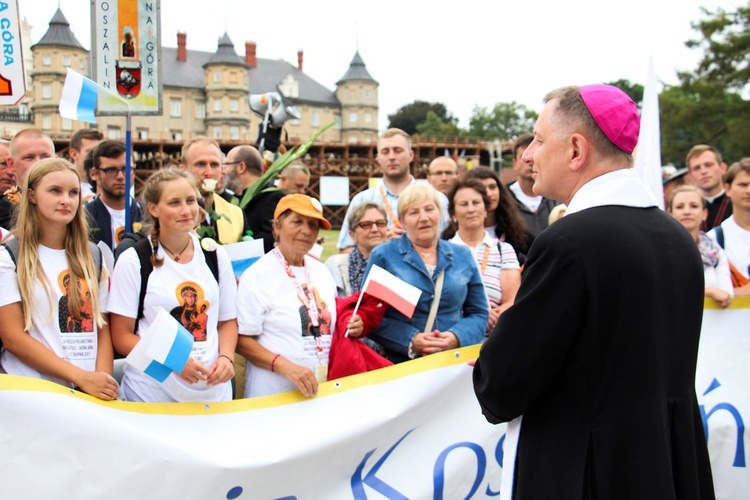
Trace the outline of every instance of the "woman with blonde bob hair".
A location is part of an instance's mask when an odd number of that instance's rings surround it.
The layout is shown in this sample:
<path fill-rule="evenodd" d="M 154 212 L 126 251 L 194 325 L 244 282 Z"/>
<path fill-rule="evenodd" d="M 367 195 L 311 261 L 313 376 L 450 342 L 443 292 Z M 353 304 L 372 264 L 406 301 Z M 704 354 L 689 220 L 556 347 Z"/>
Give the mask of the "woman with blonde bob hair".
<path fill-rule="evenodd" d="M 80 178 L 74 165 L 60 158 L 48 158 L 40 161 L 31 167 L 24 183 L 15 228 L 0 250 L 0 276 L 4 285 L 0 291 L 0 333 L 4 346 L 0 362 L 5 373 L 46 379 L 81 390 L 100 399 L 111 400 L 117 397 L 118 385 L 112 376 L 113 354 L 105 312 L 108 294 L 106 271 L 101 271 L 96 264 L 88 240 L 88 226 L 80 197 Z M 16 242 L 8 241 L 15 236 Z"/>
<path fill-rule="evenodd" d="M 411 319 L 392 307 L 388 309 L 382 322 L 368 337 L 385 348 L 387 358 L 396 363 L 417 357 L 482 342 L 489 316 L 487 302 L 481 276 L 469 249 L 439 238 L 442 208 L 439 193 L 430 186 L 417 184 L 402 191 L 398 203 L 398 216 L 406 232 L 402 236 L 375 247 L 371 253 L 364 279 L 375 264 L 422 291 L 414 313 Z M 433 309 L 433 303 L 439 296 L 439 300 Z"/>

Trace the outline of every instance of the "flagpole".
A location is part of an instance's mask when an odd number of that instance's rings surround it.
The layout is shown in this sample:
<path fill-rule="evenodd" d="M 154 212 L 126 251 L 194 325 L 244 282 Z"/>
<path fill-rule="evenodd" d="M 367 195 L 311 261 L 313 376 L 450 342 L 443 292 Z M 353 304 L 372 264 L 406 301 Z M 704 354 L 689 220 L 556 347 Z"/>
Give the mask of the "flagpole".
<path fill-rule="evenodd" d="M 128 109 L 126 117 L 125 145 L 126 153 L 125 178 L 125 233 L 133 233 L 133 222 L 131 212 L 131 200 L 130 191 L 132 175 L 132 144 L 131 135 L 132 113 L 129 105 L 126 101 L 128 105 Z"/>

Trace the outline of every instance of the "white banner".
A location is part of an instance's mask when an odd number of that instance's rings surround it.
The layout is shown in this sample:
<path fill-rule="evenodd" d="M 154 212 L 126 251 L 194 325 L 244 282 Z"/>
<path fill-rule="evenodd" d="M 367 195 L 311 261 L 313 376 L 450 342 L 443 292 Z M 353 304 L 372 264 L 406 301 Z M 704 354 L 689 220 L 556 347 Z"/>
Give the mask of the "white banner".
<path fill-rule="evenodd" d="M 17 0 L 0 2 L 0 38 L 2 38 L 2 54 L 0 58 L 0 105 L 16 105 L 25 97 L 26 89 L 26 75 L 24 69 L 23 51 L 21 42 L 22 38 L 18 12 Z"/>
<path fill-rule="evenodd" d="M 478 355 L 477 345 L 321 385 L 318 397 L 307 401 L 295 393 L 215 404 L 153 404 L 98 401 L 86 395 L 40 380 L 0 375 L 0 448 L 4 459 L 0 467 L 0 487 L 4 498 L 44 499 L 53 498 L 115 498 L 246 499 L 485 498 L 499 493 L 504 427 L 487 424 L 475 399 L 467 360 Z M 728 310 L 705 309 L 696 387 L 707 428 L 717 498 L 750 499 L 750 474 L 747 467 L 748 444 L 743 422 L 750 414 L 750 299 L 743 299 Z"/>
<path fill-rule="evenodd" d="M 711 459 L 716 498 L 743 500 L 750 498 L 750 475 L 747 452 L 750 448 L 750 441 L 745 430 L 744 421 L 750 419 L 750 297 L 735 298 L 730 310 L 705 309 L 696 376 L 696 390 L 705 428 L 707 424 L 709 454 Z M 711 305 L 708 299 L 706 305 Z"/>

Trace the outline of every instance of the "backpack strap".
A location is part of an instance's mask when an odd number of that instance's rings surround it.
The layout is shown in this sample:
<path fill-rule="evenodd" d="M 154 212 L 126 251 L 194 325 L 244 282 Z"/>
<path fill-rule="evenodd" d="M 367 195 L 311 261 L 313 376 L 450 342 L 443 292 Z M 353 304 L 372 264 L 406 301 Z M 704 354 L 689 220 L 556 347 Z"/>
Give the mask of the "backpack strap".
<path fill-rule="evenodd" d="M 715 226 L 714 230 L 716 234 L 717 240 L 717 242 L 722 249 L 724 249 L 725 242 L 724 239 L 724 234 L 723 229 L 721 225 L 717 225 L 719 226 Z"/>
<path fill-rule="evenodd" d="M 143 309 L 144 301 L 147 289 L 148 280 L 153 268 L 150 258 L 153 252 L 149 238 L 143 238 L 135 243 L 134 248 L 138 256 L 140 263 L 140 268 L 141 282 L 139 294 L 138 312 L 136 319 L 136 331 L 137 329 L 137 324 L 143 316 Z"/>
<path fill-rule="evenodd" d="M 19 240 L 16 238 L 11 238 L 2 243 L 2 246 L 6 248 L 11 259 L 13 261 L 14 267 L 17 267 L 17 256 L 19 245 Z"/>
<path fill-rule="evenodd" d="M 98 281 L 101 281 L 102 271 L 102 251 L 100 247 L 95 243 L 88 241 L 89 246 L 97 271 Z"/>

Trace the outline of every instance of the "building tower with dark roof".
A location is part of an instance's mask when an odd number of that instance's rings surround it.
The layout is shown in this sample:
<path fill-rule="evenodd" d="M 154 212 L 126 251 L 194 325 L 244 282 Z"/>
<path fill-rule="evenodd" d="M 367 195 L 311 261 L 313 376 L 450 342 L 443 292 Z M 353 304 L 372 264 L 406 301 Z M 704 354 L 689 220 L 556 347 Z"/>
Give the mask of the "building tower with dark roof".
<path fill-rule="evenodd" d="M 33 69 L 29 72 L 33 82 L 33 100 L 30 105 L 30 109 L 34 116 L 34 126 L 44 130 L 60 130 L 64 134 L 71 134 L 74 130 L 74 122 L 59 116 L 58 108 L 68 67 L 83 74 L 88 74 L 88 57 L 89 53 L 81 44 L 70 29 L 70 25 L 59 7 L 49 24 L 48 30 L 36 44 L 31 47 L 33 58 Z M 75 128 L 85 127 L 85 124 L 77 123 Z"/>
<path fill-rule="evenodd" d="M 248 99 L 249 67 L 242 58 L 237 55 L 232 42 L 226 32 L 219 41 L 217 50 L 203 66 L 205 77 L 206 107 L 205 127 L 207 135 L 216 139 L 240 140 L 248 135 L 250 124 Z"/>
<path fill-rule="evenodd" d="M 378 83 L 369 73 L 362 58 L 357 50 L 346 73 L 337 83 L 336 95 L 341 105 L 342 127 L 342 142 L 373 142 L 377 140 L 378 132 Z"/>

